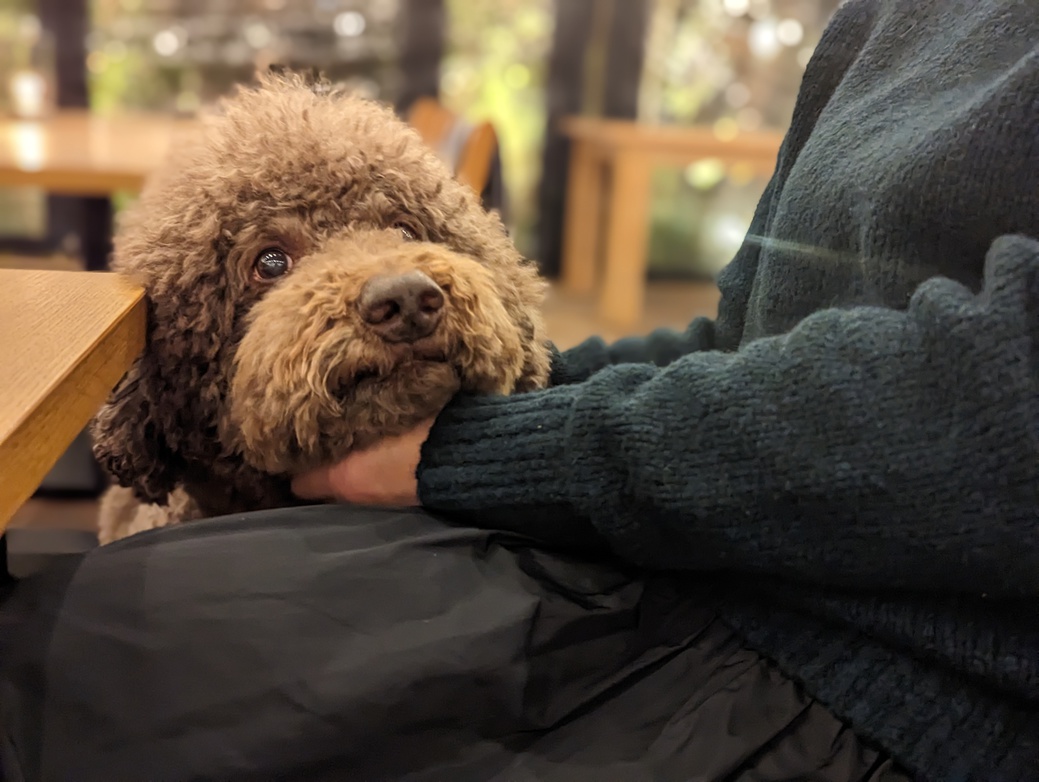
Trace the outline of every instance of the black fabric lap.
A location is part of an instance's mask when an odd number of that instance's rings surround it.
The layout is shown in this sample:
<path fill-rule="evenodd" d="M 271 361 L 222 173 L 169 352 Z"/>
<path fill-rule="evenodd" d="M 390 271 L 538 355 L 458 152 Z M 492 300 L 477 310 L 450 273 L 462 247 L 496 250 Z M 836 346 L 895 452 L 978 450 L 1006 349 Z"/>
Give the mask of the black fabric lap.
<path fill-rule="evenodd" d="M 63 573 L 52 572 L 22 581 L 0 611 L 5 632 L 0 649 L 0 707 L 4 770 L 12 780 L 96 780 L 509 780 L 903 780 L 880 755 L 737 639 L 709 608 L 697 584 L 659 576 L 645 579 L 611 566 L 535 546 L 519 535 L 452 526 L 422 512 L 313 507 L 231 517 L 145 533 L 77 558 Z"/>

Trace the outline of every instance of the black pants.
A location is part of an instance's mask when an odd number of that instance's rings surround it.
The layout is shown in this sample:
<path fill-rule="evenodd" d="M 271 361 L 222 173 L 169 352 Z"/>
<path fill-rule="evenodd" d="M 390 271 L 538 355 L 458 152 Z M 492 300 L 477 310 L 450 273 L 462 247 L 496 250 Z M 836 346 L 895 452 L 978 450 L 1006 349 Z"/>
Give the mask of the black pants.
<path fill-rule="evenodd" d="M 0 611 L 0 720 L 3 768 L 9 780 L 362 780 L 633 782 L 645 780 L 905 780 L 890 763 L 748 648 L 697 598 L 695 586 L 537 548 L 521 536 L 451 526 L 425 513 L 318 507 L 237 516 L 150 532 L 64 561 L 14 587 Z"/>

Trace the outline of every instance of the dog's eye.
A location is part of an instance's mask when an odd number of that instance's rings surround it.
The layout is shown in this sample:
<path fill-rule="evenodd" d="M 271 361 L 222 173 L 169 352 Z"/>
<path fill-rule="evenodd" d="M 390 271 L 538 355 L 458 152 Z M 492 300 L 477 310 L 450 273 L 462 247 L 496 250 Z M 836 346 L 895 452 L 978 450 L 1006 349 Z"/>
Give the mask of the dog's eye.
<path fill-rule="evenodd" d="M 292 260 L 287 253 L 277 248 L 268 248 L 259 254 L 254 265 L 254 276 L 261 281 L 271 281 L 287 273 L 292 267 Z"/>
<path fill-rule="evenodd" d="M 402 223 L 398 223 L 395 227 L 399 230 L 403 237 L 407 241 L 413 241 L 417 240 L 417 232 L 409 225 Z"/>

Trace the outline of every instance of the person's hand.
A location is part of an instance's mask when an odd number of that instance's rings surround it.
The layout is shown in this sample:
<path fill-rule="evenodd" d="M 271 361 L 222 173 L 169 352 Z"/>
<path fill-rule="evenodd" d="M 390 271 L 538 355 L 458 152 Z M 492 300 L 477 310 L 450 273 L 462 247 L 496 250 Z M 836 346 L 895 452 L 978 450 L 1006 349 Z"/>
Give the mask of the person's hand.
<path fill-rule="evenodd" d="M 366 449 L 352 453 L 340 462 L 297 476 L 292 483 L 292 491 L 302 499 L 325 501 L 331 500 L 356 504 L 401 507 L 419 506 L 416 472 L 420 460 L 421 450 L 435 419 L 429 419 L 403 435 L 387 438 Z"/>

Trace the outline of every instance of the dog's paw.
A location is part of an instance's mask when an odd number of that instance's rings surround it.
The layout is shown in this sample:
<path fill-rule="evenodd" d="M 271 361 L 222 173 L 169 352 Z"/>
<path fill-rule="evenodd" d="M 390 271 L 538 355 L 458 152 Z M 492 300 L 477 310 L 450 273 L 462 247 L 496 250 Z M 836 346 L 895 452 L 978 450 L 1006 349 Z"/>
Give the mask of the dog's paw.
<path fill-rule="evenodd" d="M 144 531 L 172 525 L 200 518 L 201 514 L 196 504 L 182 488 L 178 488 L 169 494 L 166 505 L 144 503 L 137 499 L 133 490 L 119 486 L 113 486 L 103 494 L 100 503 L 98 525 L 98 539 L 102 546 Z"/>

